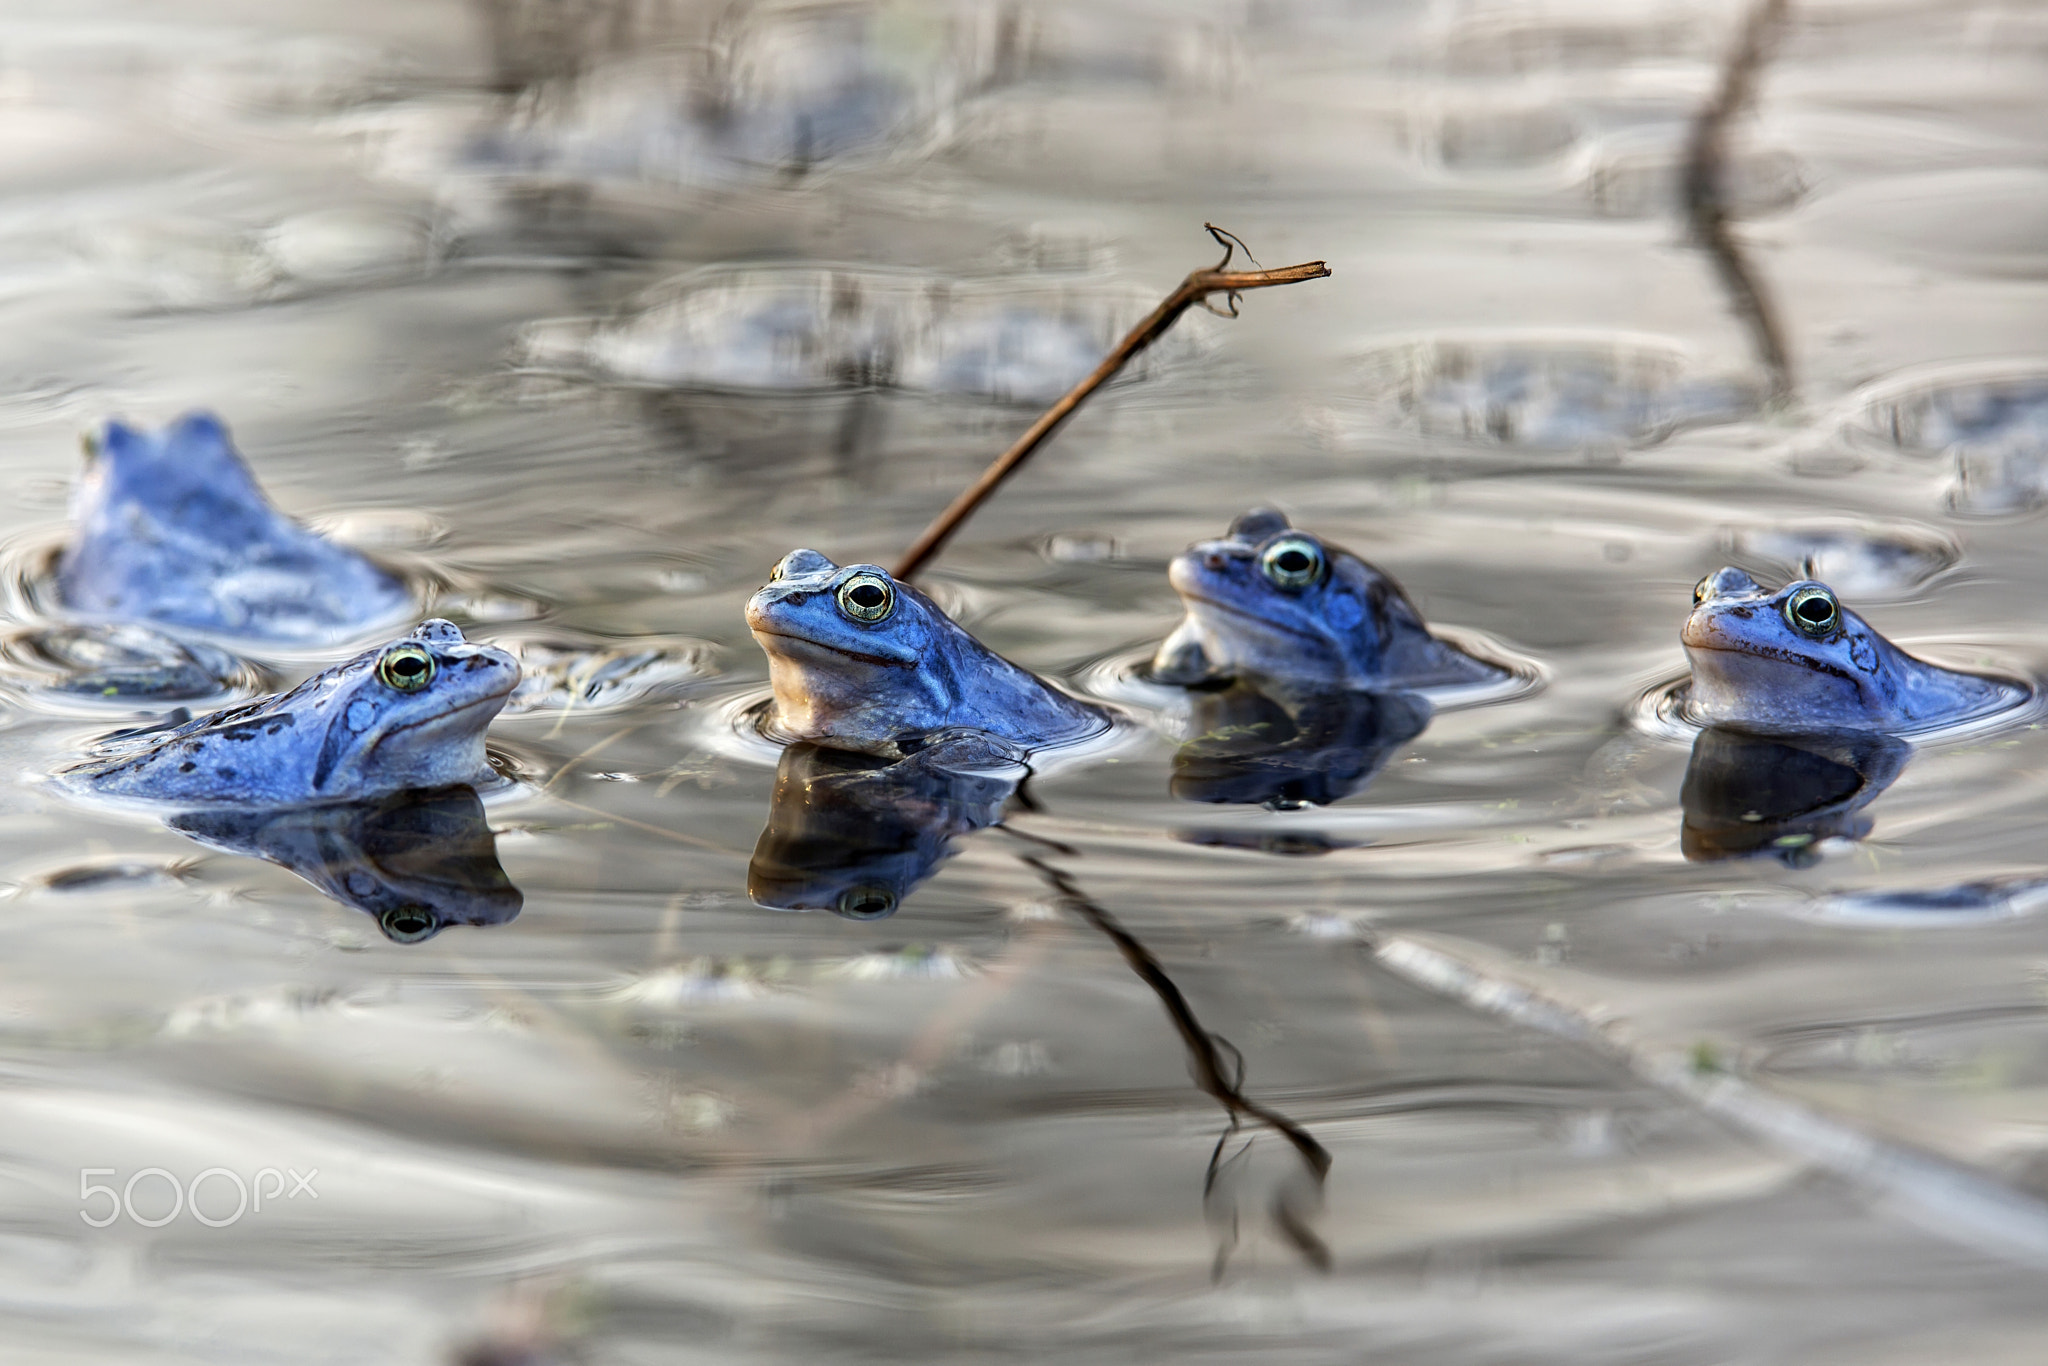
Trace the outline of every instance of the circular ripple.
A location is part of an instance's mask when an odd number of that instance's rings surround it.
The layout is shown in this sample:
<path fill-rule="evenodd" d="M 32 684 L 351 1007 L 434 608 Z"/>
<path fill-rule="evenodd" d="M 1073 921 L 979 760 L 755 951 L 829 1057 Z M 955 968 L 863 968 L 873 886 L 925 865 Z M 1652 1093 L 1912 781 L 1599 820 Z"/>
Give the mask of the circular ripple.
<path fill-rule="evenodd" d="M 1946 458 L 1955 462 L 1955 480 L 1947 497 L 1950 510 L 1963 515 L 1994 516 L 2024 513 L 2048 503 L 2048 364 L 2033 360 L 1997 366 L 1916 374 L 1868 389 L 1857 395 L 1839 428 L 1840 437 L 1851 446 L 1925 459 Z"/>
<path fill-rule="evenodd" d="M 1682 427 L 1735 420 L 1757 411 L 1763 395 L 1756 384 L 1736 377 L 1701 375 L 1684 347 L 1656 339 L 1505 335 L 1427 338 L 1382 348 L 1362 358 L 1366 387 L 1397 421 L 1430 436 L 1549 451 L 1599 449 L 1653 444 Z"/>
<path fill-rule="evenodd" d="M 1157 681 L 1150 675 L 1150 665 L 1157 643 L 1130 646 L 1086 662 L 1070 676 L 1077 693 L 1133 711 L 1153 729 L 1176 739 L 1187 739 L 1191 696 L 1186 688 Z M 1436 713 L 1507 703 L 1531 696 L 1548 686 L 1549 672 L 1537 659 L 1510 648 L 1491 636 L 1466 628 L 1432 627 L 1432 635 L 1501 671 L 1499 678 L 1476 683 L 1398 690 L 1426 697 Z"/>
<path fill-rule="evenodd" d="M 503 709 L 506 716 L 602 711 L 624 707 L 657 692 L 671 691 L 711 675 L 714 647 L 705 642 L 676 637 L 642 637 L 625 644 L 604 645 L 544 639 L 498 640 L 492 642 L 514 653 L 522 670 L 521 680 Z"/>
<path fill-rule="evenodd" d="M 1727 528 L 1722 541 L 1728 552 L 1784 579 L 1807 577 L 1818 579 L 1845 596 L 1866 601 L 1896 598 L 1912 594 L 1961 560 L 1960 546 L 1933 529 L 1910 523 L 1873 524 L 1841 520 L 1818 520 L 1755 528 Z"/>
<path fill-rule="evenodd" d="M 1958 670 L 1994 680 L 2010 689 L 2009 699 L 1989 709 L 1946 722 L 1888 732 L 1900 738 L 1925 743 L 1974 738 L 2038 718 L 2044 709 L 2040 687 L 2023 670 Z M 1690 671 L 1662 679 L 1638 691 L 1623 712 L 1632 728 L 1647 735 L 1689 744 L 1708 724 L 1693 711 L 1689 700 Z M 1921 647 L 1911 652 L 1928 663 L 1942 663 Z"/>
<path fill-rule="evenodd" d="M 689 738 L 695 748 L 735 761 L 765 767 L 776 767 L 785 748 L 800 738 L 779 731 L 772 723 L 773 693 L 763 684 L 690 712 Z M 1112 757 L 1141 742 L 1146 732 L 1119 706 L 1110 707 L 1105 729 L 1063 744 L 1031 748 L 1029 754 L 1031 771 L 1042 774 Z"/>
<path fill-rule="evenodd" d="M 126 624 L 55 624 L 18 629 L 0 637 L 0 684 L 9 685 L 25 702 L 47 711 L 95 714 L 109 704 L 127 709 L 168 704 L 223 704 L 260 695 L 276 686 L 275 677 L 257 665 L 213 647 L 183 643 L 149 628 Z"/>

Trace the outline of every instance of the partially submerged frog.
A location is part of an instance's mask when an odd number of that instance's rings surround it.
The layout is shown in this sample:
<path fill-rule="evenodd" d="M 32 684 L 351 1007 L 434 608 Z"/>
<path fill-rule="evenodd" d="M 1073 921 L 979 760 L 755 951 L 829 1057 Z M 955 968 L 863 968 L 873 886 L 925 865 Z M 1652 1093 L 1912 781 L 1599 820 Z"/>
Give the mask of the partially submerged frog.
<path fill-rule="evenodd" d="M 1770 592 L 1741 570 L 1726 567 L 1700 580 L 1681 637 L 1692 669 L 1688 708 L 1699 722 L 1773 733 L 1840 731 L 1909 733 L 1969 720 L 2012 706 L 2024 698 L 2026 690 L 2014 683 L 1942 667 L 1910 656 L 1873 630 L 1824 584 L 1805 579 Z"/>
<path fill-rule="evenodd" d="M 924 738 L 941 731 L 974 730 L 1025 750 L 1068 743 L 1104 731 L 1110 722 L 1103 711 L 1057 690 L 986 648 L 942 612 L 927 596 L 872 564 L 841 567 L 814 550 L 798 549 L 785 556 L 746 606 L 747 623 L 768 656 L 774 699 L 773 726 L 789 738 L 891 757 L 913 752 Z"/>
<path fill-rule="evenodd" d="M 79 790 L 100 796 L 201 805 L 284 806 L 359 799 L 404 790 L 487 783 L 493 778 L 484 750 L 485 730 L 519 680 L 518 664 L 503 650 L 464 641 L 459 628 L 441 619 L 422 622 L 412 633 L 314 676 L 287 693 L 238 705 L 162 730 L 136 735 L 124 750 L 68 770 L 64 779 Z"/>
<path fill-rule="evenodd" d="M 1188 609 L 1186 619 L 1160 646 L 1150 667 L 1153 678 L 1185 686 L 1236 677 L 1330 688 L 1422 688 L 1486 682 L 1502 677 L 1500 670 L 1431 635 L 1420 614 L 1394 581 L 1358 557 L 1291 526 L 1284 514 L 1259 507 L 1236 518 L 1223 539 L 1199 542 L 1172 561 L 1168 578 Z"/>
<path fill-rule="evenodd" d="M 111 420 L 86 439 L 87 469 L 72 501 L 76 527 L 58 562 L 57 594 L 64 607 L 85 618 L 152 622 L 288 643 L 316 643 L 337 639 L 403 613 L 410 599 L 400 581 L 353 550 L 331 544 L 271 506 L 217 416 L 194 411 L 154 434 Z"/>

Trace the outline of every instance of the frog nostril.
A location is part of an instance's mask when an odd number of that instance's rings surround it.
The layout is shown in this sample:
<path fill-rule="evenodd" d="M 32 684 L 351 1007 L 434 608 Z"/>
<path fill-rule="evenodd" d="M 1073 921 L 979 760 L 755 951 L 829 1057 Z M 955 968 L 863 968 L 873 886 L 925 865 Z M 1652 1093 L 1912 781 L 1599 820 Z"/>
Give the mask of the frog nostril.
<path fill-rule="evenodd" d="M 1225 567 L 1226 559 L 1222 554 L 1210 552 L 1204 555 L 1203 560 L 1205 567 L 1212 571 L 1220 571 Z"/>

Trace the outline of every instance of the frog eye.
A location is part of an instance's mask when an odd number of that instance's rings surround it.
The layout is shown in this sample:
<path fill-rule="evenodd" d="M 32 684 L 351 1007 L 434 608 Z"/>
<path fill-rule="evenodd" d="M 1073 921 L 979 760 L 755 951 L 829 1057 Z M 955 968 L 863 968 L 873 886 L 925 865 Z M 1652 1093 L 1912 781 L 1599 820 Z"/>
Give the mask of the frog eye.
<path fill-rule="evenodd" d="M 1784 609 L 1788 622 L 1807 636 L 1818 639 L 1832 632 L 1840 624 L 1840 610 L 1835 596 L 1825 587 L 1814 585 L 1798 589 L 1787 598 Z"/>
<path fill-rule="evenodd" d="M 439 919 L 431 909 L 422 905 L 409 903 L 389 908 L 377 917 L 380 928 L 390 940 L 400 943 L 415 943 L 430 937 L 441 928 Z"/>
<path fill-rule="evenodd" d="M 1326 565 L 1324 551 L 1318 543 L 1306 537 L 1291 536 L 1278 539 L 1267 546 L 1260 557 L 1261 570 L 1272 583 L 1285 590 L 1298 591 L 1318 582 L 1323 576 Z"/>
<path fill-rule="evenodd" d="M 1697 606 L 1705 600 L 1708 594 L 1711 580 L 1713 576 L 1710 575 L 1701 579 L 1694 587 L 1692 597 L 1693 604 Z"/>
<path fill-rule="evenodd" d="M 895 604 L 896 595 L 893 583 L 882 575 L 863 573 L 849 578 L 837 590 L 837 602 L 843 614 L 854 620 L 870 624 L 882 621 L 890 615 Z"/>
<path fill-rule="evenodd" d="M 432 682 L 436 672 L 436 664 L 430 652 L 416 644 L 402 644 L 391 647 L 379 660 L 376 672 L 380 681 L 399 692 L 415 692 L 425 688 Z"/>
<path fill-rule="evenodd" d="M 897 907 L 897 895 L 890 889 L 880 885 L 863 884 L 845 889 L 837 899 L 835 910 L 842 917 L 857 920 L 875 920 L 888 917 Z"/>

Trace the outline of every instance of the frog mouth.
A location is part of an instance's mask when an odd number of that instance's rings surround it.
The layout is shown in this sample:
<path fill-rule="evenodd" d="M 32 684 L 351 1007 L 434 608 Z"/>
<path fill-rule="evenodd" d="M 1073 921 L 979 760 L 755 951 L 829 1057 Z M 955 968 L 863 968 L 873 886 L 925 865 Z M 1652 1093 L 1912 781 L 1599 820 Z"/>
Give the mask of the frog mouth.
<path fill-rule="evenodd" d="M 1195 603 L 1257 626 L 1263 630 L 1293 637 L 1303 641 L 1320 643 L 1324 638 L 1323 633 L 1301 626 L 1294 625 L 1248 609 L 1237 603 L 1227 601 L 1196 591 L 1181 589 L 1181 595 L 1186 602 Z"/>
<path fill-rule="evenodd" d="M 751 629 L 756 638 L 773 637 L 792 642 L 797 648 L 785 648 L 779 652 L 781 658 L 797 664 L 815 666 L 830 660 L 850 659 L 882 667 L 899 668 L 908 667 L 916 662 L 914 657 L 896 658 L 822 643 L 810 638 L 797 636 L 754 625 Z"/>
<path fill-rule="evenodd" d="M 1729 655 L 1777 664 L 1803 671 L 1828 675 L 1853 682 L 1850 671 L 1839 665 L 1787 647 L 1750 641 L 1720 629 L 1715 618 L 1688 617 L 1681 631 L 1681 642 L 1688 652 L 1712 655 Z"/>
<path fill-rule="evenodd" d="M 436 713 L 389 728 L 379 740 L 379 745 L 397 735 L 442 723 L 463 713 L 492 704 L 501 708 L 516 686 L 516 680 L 502 690 L 483 695 Z"/>

